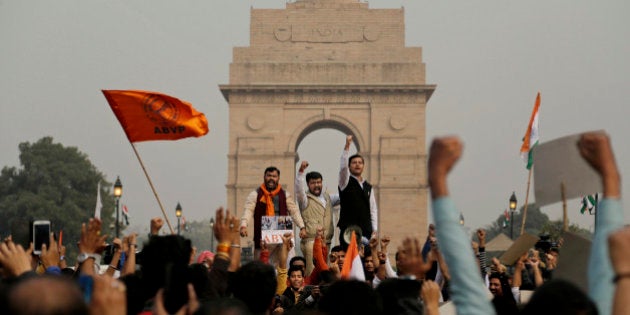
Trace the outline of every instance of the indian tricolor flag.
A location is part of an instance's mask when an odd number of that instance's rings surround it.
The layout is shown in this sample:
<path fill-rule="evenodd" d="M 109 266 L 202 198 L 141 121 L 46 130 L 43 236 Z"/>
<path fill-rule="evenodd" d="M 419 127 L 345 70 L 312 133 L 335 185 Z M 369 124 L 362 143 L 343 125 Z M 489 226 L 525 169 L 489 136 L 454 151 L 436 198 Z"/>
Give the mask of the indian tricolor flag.
<path fill-rule="evenodd" d="M 350 279 L 354 280 L 365 281 L 365 276 L 360 256 L 359 257 L 358 245 L 356 240 L 356 236 L 354 232 L 352 232 L 351 240 L 349 244 L 348 249 L 346 253 L 344 262 L 343 267 L 341 271 L 341 278 L 346 280 Z"/>
<path fill-rule="evenodd" d="M 526 161 L 528 170 L 532 168 L 533 162 L 533 148 L 538 144 L 539 138 L 539 132 L 538 128 L 539 120 L 539 109 L 541 100 L 540 91 L 537 95 L 536 100 L 533 111 L 530 118 L 528 127 L 525 135 L 523 139 L 523 143 L 520 150 L 522 158 Z"/>

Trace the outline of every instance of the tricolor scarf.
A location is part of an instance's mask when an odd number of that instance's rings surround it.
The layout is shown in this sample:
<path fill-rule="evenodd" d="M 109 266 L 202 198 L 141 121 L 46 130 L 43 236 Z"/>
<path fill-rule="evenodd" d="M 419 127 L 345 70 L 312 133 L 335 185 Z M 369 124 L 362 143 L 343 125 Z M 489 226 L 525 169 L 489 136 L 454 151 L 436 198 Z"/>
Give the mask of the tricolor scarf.
<path fill-rule="evenodd" d="M 274 216 L 275 214 L 273 199 L 276 195 L 278 195 L 282 188 L 280 184 L 277 185 L 276 189 L 271 192 L 269 192 L 266 188 L 265 184 L 263 183 L 260 188 L 262 192 L 262 196 L 260 200 L 259 201 L 266 204 L 266 216 Z"/>

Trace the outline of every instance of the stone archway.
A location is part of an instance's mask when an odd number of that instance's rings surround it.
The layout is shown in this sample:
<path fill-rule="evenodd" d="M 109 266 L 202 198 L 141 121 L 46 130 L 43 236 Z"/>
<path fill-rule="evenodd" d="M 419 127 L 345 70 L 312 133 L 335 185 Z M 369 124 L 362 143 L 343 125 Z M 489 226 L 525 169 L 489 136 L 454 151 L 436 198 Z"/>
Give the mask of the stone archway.
<path fill-rule="evenodd" d="M 315 130 L 330 127 L 355 136 L 356 145 L 366 162 L 364 177 L 374 185 L 379 209 L 379 232 L 393 236 L 393 246 L 397 246 L 403 236 L 424 234 L 427 226 L 427 195 L 425 135 L 425 107 L 436 85 L 425 85 L 425 68 L 419 47 L 404 47 L 404 9 L 369 9 L 368 4 L 352 0 L 303 0 L 287 4 L 285 9 L 252 9 L 250 47 L 234 47 L 233 61 L 230 67 L 230 83 L 219 87 L 229 105 L 230 124 L 227 191 L 228 205 L 240 217 L 246 195 L 261 184 L 264 168 L 272 164 L 281 170 L 281 184 L 292 193 L 297 160 L 296 147 L 306 135 Z"/>

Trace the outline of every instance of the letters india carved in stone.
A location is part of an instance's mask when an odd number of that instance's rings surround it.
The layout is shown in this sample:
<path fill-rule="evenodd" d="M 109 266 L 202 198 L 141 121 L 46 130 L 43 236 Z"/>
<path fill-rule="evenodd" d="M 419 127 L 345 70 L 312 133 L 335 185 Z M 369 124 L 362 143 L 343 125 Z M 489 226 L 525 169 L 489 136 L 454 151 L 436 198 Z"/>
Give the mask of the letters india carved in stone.
<path fill-rule="evenodd" d="M 367 41 L 376 41 L 380 36 L 380 31 L 377 27 L 371 26 L 339 25 L 287 25 L 274 28 L 274 35 L 277 40 L 282 42 L 290 40 L 294 42 L 332 43 L 358 42 Z"/>

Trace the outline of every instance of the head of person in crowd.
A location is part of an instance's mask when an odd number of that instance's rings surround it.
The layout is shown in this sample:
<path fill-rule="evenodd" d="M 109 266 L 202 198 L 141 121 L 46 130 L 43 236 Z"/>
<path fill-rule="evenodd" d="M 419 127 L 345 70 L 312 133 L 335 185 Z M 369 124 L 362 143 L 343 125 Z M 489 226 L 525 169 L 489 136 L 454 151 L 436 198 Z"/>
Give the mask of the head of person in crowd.
<path fill-rule="evenodd" d="M 322 176 L 319 172 L 313 171 L 306 174 L 306 180 L 308 188 L 310 193 L 316 196 L 320 196 L 320 195 L 322 191 L 323 184 L 322 180 L 323 180 Z"/>
<path fill-rule="evenodd" d="M 300 290 L 304 285 L 304 268 L 299 266 L 291 266 L 289 269 L 288 273 L 290 286 L 294 291 Z"/>
<path fill-rule="evenodd" d="M 44 275 L 40 276 L 35 276 L 24 279 L 13 285 L 7 295 L 7 310 L 0 309 L 3 313 L 16 315 L 27 314 L 53 315 L 58 314 L 81 315 L 88 314 L 88 308 L 84 301 L 82 293 L 76 281 L 64 277 L 49 275 Z"/>
<path fill-rule="evenodd" d="M 335 273 L 329 270 L 323 270 L 322 272 L 321 270 L 317 276 L 317 282 L 320 286 L 329 285 L 333 283 L 338 280 L 336 277 Z M 321 292 L 323 295 L 323 290 Z"/>
<path fill-rule="evenodd" d="M 141 292 L 137 292 L 132 294 L 138 294 L 140 298 L 132 299 L 128 297 L 129 313 L 141 309 L 146 301 L 154 297 L 160 288 L 165 288 L 165 306 L 168 312 L 175 313 L 184 304 L 188 301 L 187 292 L 185 288 L 188 281 L 188 265 L 192 249 L 191 241 L 180 236 L 176 235 L 167 235 L 165 236 L 152 236 L 147 244 L 145 244 L 142 251 L 141 274 L 140 280 Z M 169 294 L 169 290 L 178 292 L 183 290 L 184 294 L 178 296 L 173 294 Z M 133 284 L 126 282 L 129 291 L 135 291 Z M 172 286 L 184 287 L 184 289 L 168 288 Z"/>
<path fill-rule="evenodd" d="M 345 315 L 350 314 L 373 315 L 382 314 L 383 307 L 380 297 L 367 283 L 361 281 L 351 280 L 342 280 L 334 283 L 328 288 L 326 294 L 320 299 L 319 306 L 320 311 L 328 315 Z"/>
<path fill-rule="evenodd" d="M 363 266 L 364 272 L 367 280 L 372 280 L 374 276 L 375 272 L 375 265 L 373 259 L 371 248 L 367 245 L 364 249 L 364 254 L 362 258 L 361 259 Z"/>
<path fill-rule="evenodd" d="M 193 286 L 197 299 L 201 302 L 207 301 L 215 297 L 212 291 L 212 287 L 208 279 L 208 275 L 209 269 L 203 264 L 195 263 L 188 266 L 188 277 L 189 281 Z"/>
<path fill-rule="evenodd" d="M 345 258 L 346 251 L 342 246 L 339 245 L 335 246 L 331 249 L 331 255 L 332 255 L 337 258 L 336 259 L 336 263 L 337 263 L 340 270 L 343 268 L 343 265 Z"/>
<path fill-rule="evenodd" d="M 276 289 L 277 283 L 275 272 L 272 266 L 259 261 L 252 261 L 241 267 L 234 275 L 230 284 L 230 288 L 235 298 L 239 299 L 245 303 L 252 314 L 265 314 L 268 309 L 272 306 Z"/>
<path fill-rule="evenodd" d="M 206 250 L 203 250 L 199 255 L 197 259 L 197 263 L 206 266 L 206 268 L 210 269 L 213 263 L 214 259 L 214 255 L 215 254 L 210 251 Z"/>
<path fill-rule="evenodd" d="M 225 315 L 249 315 L 247 307 L 243 302 L 238 299 L 232 298 L 224 298 L 218 298 L 201 304 L 200 310 L 194 314 L 198 314 Z"/>
<path fill-rule="evenodd" d="M 560 251 L 558 247 L 551 247 L 548 252 L 546 256 L 547 258 L 547 263 L 553 267 L 557 266 L 559 259 L 559 257 Z"/>
<path fill-rule="evenodd" d="M 528 302 L 523 308 L 521 314 L 526 315 L 554 314 L 563 315 L 595 315 L 599 313 L 594 302 L 580 289 L 568 281 L 558 279 L 554 279 L 546 282 L 536 290 Z"/>
<path fill-rule="evenodd" d="M 289 262 L 289 268 L 296 266 L 305 270 L 306 266 L 306 259 L 302 256 L 295 256 L 291 258 Z"/>
<path fill-rule="evenodd" d="M 349 167 L 349 171 L 352 175 L 357 177 L 361 176 L 364 168 L 364 160 L 362 156 L 358 154 L 357 154 L 350 156 L 348 162 Z"/>
<path fill-rule="evenodd" d="M 272 166 L 265 168 L 264 175 L 264 182 L 266 189 L 270 192 L 276 189 L 278 186 L 279 181 L 280 177 L 280 170 L 276 167 Z"/>
<path fill-rule="evenodd" d="M 406 280 L 395 278 L 389 278 L 382 281 L 376 289 L 382 300 L 384 314 L 424 314 L 423 306 L 419 299 L 421 288 L 421 283 L 414 280 Z"/>
<path fill-rule="evenodd" d="M 509 314 L 517 314 L 518 312 L 517 304 L 512 293 L 510 285 L 509 280 L 506 274 L 502 273 L 492 273 L 489 277 L 489 291 L 493 294 L 493 298 L 492 303 L 498 315 Z"/>
<path fill-rule="evenodd" d="M 504 273 L 494 272 L 489 275 L 489 289 L 493 296 L 498 297 L 503 296 L 507 294 L 511 294 L 511 291 L 508 277 Z"/>
<path fill-rule="evenodd" d="M 365 253 L 363 258 L 362 259 L 364 270 L 369 273 L 374 273 L 375 271 L 375 266 L 371 252 L 371 250 L 367 247 L 365 247 Z"/>

